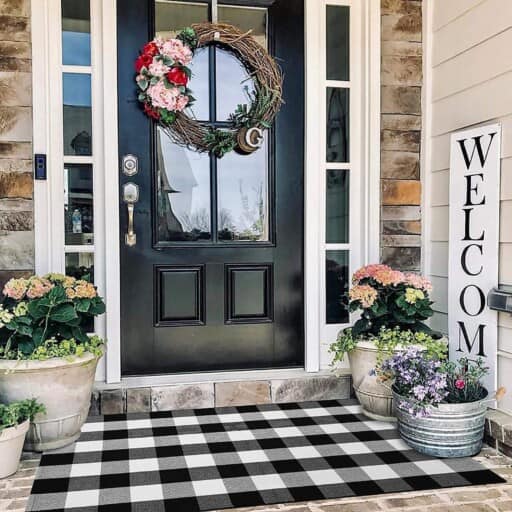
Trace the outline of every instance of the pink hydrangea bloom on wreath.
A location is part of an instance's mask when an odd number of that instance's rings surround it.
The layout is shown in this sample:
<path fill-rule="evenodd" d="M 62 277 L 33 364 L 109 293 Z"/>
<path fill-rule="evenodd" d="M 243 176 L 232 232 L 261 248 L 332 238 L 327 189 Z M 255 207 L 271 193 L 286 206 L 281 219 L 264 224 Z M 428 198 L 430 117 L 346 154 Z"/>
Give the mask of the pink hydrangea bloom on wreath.
<path fill-rule="evenodd" d="M 135 62 L 136 81 L 139 91 L 138 98 L 148 116 L 158 122 L 175 143 L 202 152 L 210 152 L 220 157 L 233 150 L 243 153 L 251 153 L 260 147 L 264 131 L 270 127 L 282 103 L 282 73 L 272 57 L 249 33 L 243 33 L 233 25 L 223 24 L 202 23 L 183 29 L 175 38 L 167 39 L 156 38 L 146 44 Z M 228 117 L 228 128 L 217 128 L 204 121 L 198 121 L 186 114 L 185 109 L 193 105 L 194 98 L 188 84 L 192 76 L 190 66 L 195 50 L 213 44 L 231 52 L 239 59 L 253 81 L 254 87 L 252 91 L 245 87 L 249 104 L 238 105 L 235 111 Z"/>

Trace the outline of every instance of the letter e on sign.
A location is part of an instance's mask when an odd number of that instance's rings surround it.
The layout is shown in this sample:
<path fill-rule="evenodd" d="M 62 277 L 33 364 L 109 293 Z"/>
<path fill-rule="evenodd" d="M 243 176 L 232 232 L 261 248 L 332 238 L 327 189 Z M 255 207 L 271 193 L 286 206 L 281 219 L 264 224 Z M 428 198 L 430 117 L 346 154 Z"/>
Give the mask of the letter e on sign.
<path fill-rule="evenodd" d="M 500 175 L 501 129 L 499 123 L 454 133 L 451 137 L 450 172 L 450 202 L 449 269 L 448 276 L 449 280 L 448 323 L 450 350 L 450 359 L 455 360 L 461 357 L 472 359 L 483 357 L 491 371 L 484 384 L 491 395 L 497 388 L 496 372 L 497 360 L 497 312 L 489 309 L 486 304 L 487 293 L 498 284 L 499 243 Z"/>

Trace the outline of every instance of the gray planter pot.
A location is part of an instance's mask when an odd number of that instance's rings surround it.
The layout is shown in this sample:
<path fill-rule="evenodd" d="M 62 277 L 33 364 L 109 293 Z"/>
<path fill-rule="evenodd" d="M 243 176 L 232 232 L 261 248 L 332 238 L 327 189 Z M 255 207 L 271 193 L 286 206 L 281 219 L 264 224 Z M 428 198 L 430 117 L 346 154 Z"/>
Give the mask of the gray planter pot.
<path fill-rule="evenodd" d="M 419 452 L 427 455 L 447 458 L 473 456 L 480 452 L 484 433 L 484 425 L 487 408 L 485 404 L 486 399 L 477 402 L 454 404 L 441 404 L 437 407 L 431 407 L 429 416 L 422 418 L 417 418 L 410 414 L 405 407 L 401 406 L 402 397 L 393 391 L 395 412 L 398 422 L 398 430 L 403 440 L 410 446 Z"/>
<path fill-rule="evenodd" d="M 40 451 L 59 448 L 71 443 L 79 437 L 81 428 L 87 417 L 98 357 L 88 353 L 71 361 L 61 358 L 56 358 L 43 361 L 20 361 L 0 360 L 0 401 L 7 403 L 28 398 L 35 398 L 46 407 L 46 414 L 37 414 L 28 431 L 25 443 L 25 450 Z"/>
<path fill-rule="evenodd" d="M 362 407 L 362 412 L 367 416 L 373 419 L 384 421 L 395 421 L 393 414 L 393 396 L 390 388 L 378 381 L 374 371 L 377 361 L 377 349 L 373 343 L 369 341 L 360 341 L 355 349 L 348 354 L 355 393 Z"/>
<path fill-rule="evenodd" d="M 16 472 L 18 468 L 24 442 L 26 434 L 29 428 L 29 422 L 28 420 L 20 424 L 12 427 L 6 428 L 0 431 L 0 479 L 4 478 Z"/>

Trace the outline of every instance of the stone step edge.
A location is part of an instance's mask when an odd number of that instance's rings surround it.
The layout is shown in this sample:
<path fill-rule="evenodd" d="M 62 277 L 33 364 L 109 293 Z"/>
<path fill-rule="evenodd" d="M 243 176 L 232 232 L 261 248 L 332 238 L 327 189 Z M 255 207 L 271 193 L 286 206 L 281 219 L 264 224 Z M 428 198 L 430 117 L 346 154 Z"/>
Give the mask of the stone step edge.
<path fill-rule="evenodd" d="M 512 415 L 503 411 L 495 409 L 489 409 L 486 417 L 485 426 L 485 442 L 490 446 L 501 452 L 507 456 L 512 456 Z"/>
<path fill-rule="evenodd" d="M 122 387 L 111 389 L 93 389 L 90 411 L 90 415 L 147 412 L 167 410 L 263 404 L 314 400 L 345 399 L 353 396 L 351 375 L 330 376 L 311 376 L 295 378 L 228 381 L 224 382 L 205 382 L 138 387 Z"/>

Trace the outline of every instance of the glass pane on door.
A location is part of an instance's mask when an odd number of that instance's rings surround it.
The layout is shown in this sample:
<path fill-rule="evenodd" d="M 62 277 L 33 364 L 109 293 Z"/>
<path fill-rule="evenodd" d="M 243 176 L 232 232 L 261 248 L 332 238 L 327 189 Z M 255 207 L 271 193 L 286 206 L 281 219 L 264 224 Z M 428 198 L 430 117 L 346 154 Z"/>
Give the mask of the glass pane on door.
<path fill-rule="evenodd" d="M 240 155 L 233 152 L 220 159 L 217 164 L 218 178 L 218 239 L 224 241 L 269 241 L 267 163 L 267 144 L 265 143 L 259 150 L 249 155 Z"/>
<path fill-rule="evenodd" d="M 157 238 L 157 242 L 178 241 L 203 241 L 211 239 L 210 198 L 210 170 L 209 159 L 207 155 L 188 150 L 173 143 L 163 129 L 158 126 L 157 133 Z"/>

